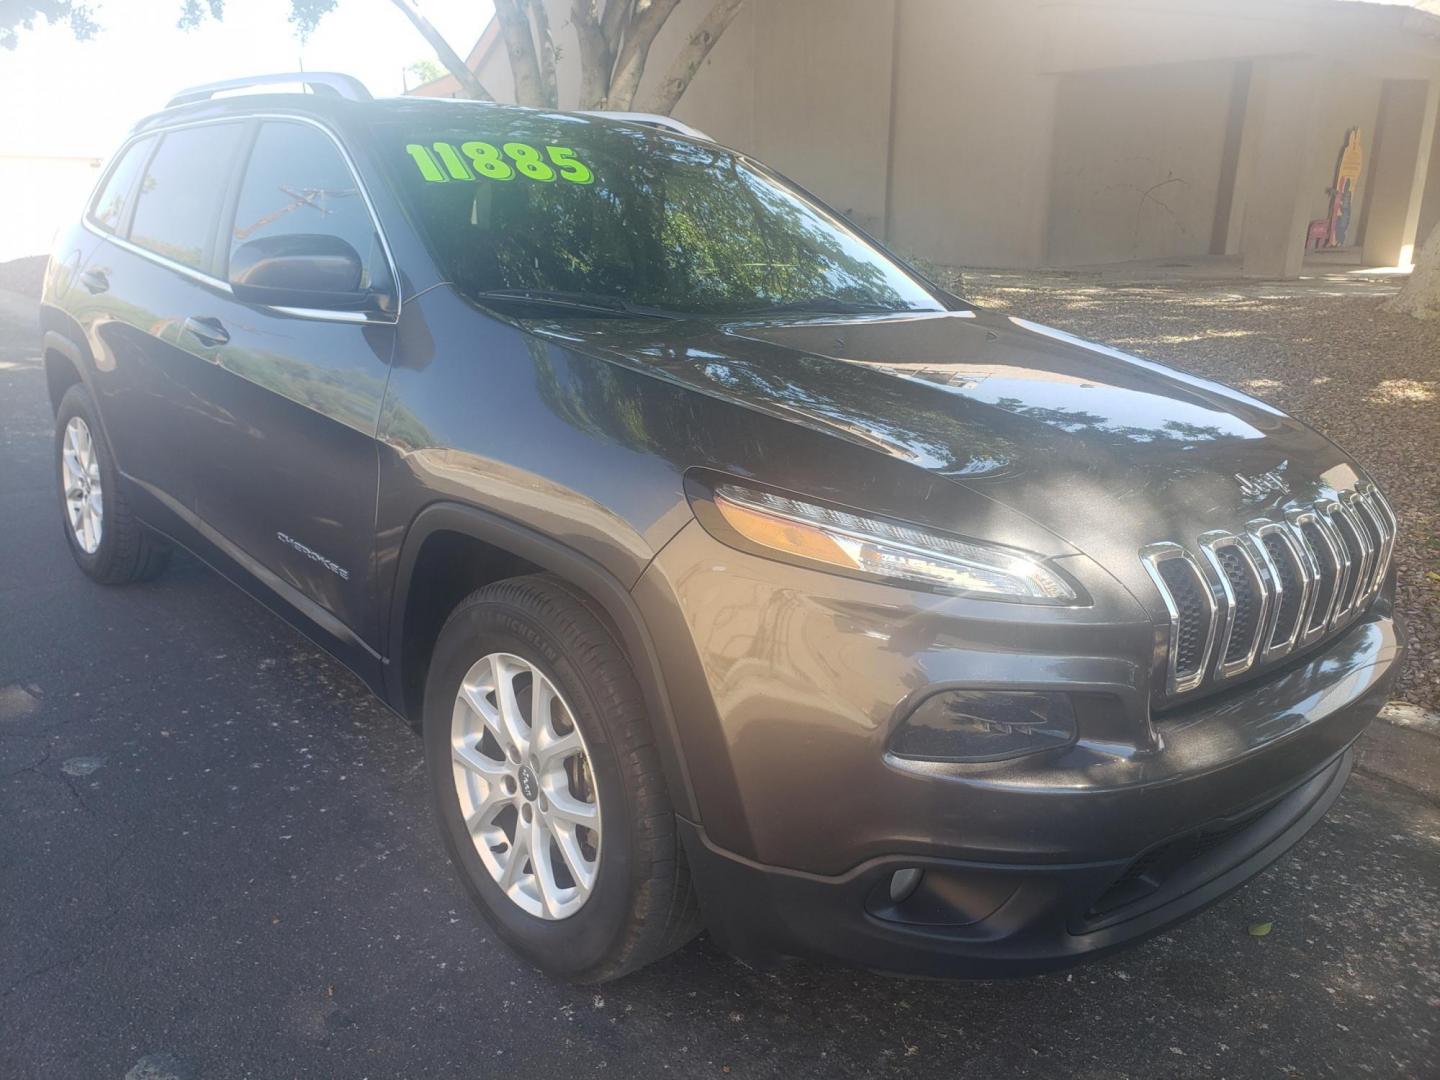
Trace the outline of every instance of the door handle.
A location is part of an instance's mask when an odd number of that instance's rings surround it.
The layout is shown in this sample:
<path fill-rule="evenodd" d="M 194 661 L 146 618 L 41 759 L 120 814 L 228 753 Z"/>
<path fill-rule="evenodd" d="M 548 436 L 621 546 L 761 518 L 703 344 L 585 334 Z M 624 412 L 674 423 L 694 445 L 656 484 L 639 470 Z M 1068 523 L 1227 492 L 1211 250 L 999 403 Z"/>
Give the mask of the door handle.
<path fill-rule="evenodd" d="M 218 346 L 226 344 L 230 339 L 230 335 L 218 318 L 210 317 L 199 317 L 193 316 L 185 319 L 181 331 L 188 331 L 192 336 L 205 345 Z"/>
<path fill-rule="evenodd" d="M 92 294 L 103 293 L 109 289 L 108 275 L 102 270 L 88 270 L 81 274 L 81 284 Z"/>

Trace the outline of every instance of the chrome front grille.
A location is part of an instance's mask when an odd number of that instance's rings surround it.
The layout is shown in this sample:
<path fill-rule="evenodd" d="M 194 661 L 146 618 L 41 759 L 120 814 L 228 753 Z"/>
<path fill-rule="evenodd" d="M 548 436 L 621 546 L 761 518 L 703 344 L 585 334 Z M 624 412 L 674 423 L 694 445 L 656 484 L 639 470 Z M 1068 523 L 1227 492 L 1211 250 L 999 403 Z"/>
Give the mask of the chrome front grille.
<path fill-rule="evenodd" d="M 1186 546 L 1172 542 L 1155 543 L 1140 551 L 1142 561 L 1159 590 L 1169 615 L 1165 690 L 1171 695 L 1191 691 L 1210 681 L 1228 680 L 1318 641 L 1363 611 L 1383 584 L 1393 552 L 1397 521 L 1387 501 L 1373 485 L 1363 484 L 1337 498 L 1287 512 L 1283 520 L 1262 519 L 1249 522 L 1243 532 L 1210 531 L 1195 541 L 1199 559 Z"/>

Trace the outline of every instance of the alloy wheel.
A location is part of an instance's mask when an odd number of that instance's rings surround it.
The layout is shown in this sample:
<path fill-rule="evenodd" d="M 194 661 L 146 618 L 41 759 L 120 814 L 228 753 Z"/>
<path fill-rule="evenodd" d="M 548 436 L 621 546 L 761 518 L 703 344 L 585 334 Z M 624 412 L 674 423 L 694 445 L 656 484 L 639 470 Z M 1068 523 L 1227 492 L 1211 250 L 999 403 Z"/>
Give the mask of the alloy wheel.
<path fill-rule="evenodd" d="M 560 920 L 575 914 L 590 897 L 598 874 L 601 840 L 601 815 L 590 756 L 568 705 L 552 681 L 531 662 L 510 653 L 493 653 L 480 658 L 466 673 L 454 703 L 451 731 L 453 777 L 465 825 L 482 863 L 508 898 L 526 913 L 545 920 Z"/>
<path fill-rule="evenodd" d="M 103 520 L 103 496 L 99 461 L 90 429 L 81 416 L 72 416 L 66 426 L 61 454 L 62 480 L 68 522 L 76 541 L 85 554 L 94 554 L 101 543 Z"/>

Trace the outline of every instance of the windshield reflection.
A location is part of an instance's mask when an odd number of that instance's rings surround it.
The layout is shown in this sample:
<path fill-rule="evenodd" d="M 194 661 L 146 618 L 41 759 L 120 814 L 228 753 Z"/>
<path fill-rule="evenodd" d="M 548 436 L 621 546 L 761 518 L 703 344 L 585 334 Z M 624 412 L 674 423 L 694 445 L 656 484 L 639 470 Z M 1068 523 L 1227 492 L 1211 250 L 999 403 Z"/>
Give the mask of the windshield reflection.
<path fill-rule="evenodd" d="M 520 289 L 612 300 L 685 314 L 732 315 L 773 310 L 938 310 L 941 306 L 922 284 L 837 217 L 756 164 L 725 148 L 637 126 L 499 108 L 458 105 L 423 109 L 405 122 L 381 124 L 386 159 L 446 274 L 467 295 L 494 304 L 496 291 Z M 518 171 L 501 182 L 478 174 L 464 180 L 434 172 L 428 180 L 415 166 L 406 146 L 474 146 L 483 144 L 558 149 L 577 158 L 594 178 L 582 184 L 555 178 L 539 183 Z"/>

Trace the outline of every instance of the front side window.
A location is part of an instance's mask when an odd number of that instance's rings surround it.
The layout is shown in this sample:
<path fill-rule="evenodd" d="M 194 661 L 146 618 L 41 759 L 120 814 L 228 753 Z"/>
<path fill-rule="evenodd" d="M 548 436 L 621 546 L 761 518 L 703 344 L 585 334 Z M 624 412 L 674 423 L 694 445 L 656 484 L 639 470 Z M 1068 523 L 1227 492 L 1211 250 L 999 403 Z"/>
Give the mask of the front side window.
<path fill-rule="evenodd" d="M 940 308 L 938 300 L 914 277 L 832 214 L 741 156 L 720 147 L 632 125 L 459 106 L 449 109 L 415 109 L 410 118 L 377 124 L 377 140 L 403 198 L 408 201 L 445 273 L 460 290 L 474 296 L 521 290 L 624 303 L 681 314 L 725 316 L 790 311 L 896 311 Z"/>
<path fill-rule="evenodd" d="M 123 227 L 125 214 L 132 197 L 137 175 L 143 167 L 154 145 L 154 138 L 147 137 L 134 142 L 126 148 L 98 194 L 92 208 L 91 218 L 94 223 L 108 232 L 119 233 Z"/>
<path fill-rule="evenodd" d="M 141 180 L 129 240 L 140 247 L 193 269 L 208 271 L 225 179 L 228 175 L 243 126 L 235 122 L 177 129 L 165 133 Z"/>
<path fill-rule="evenodd" d="M 321 235 L 342 239 L 359 255 L 366 270 L 360 287 L 387 290 L 389 271 L 375 225 L 353 174 L 330 138 L 317 127 L 293 122 L 270 122 L 261 127 L 248 164 L 230 236 L 230 255 L 247 243 L 284 237 Z"/>

